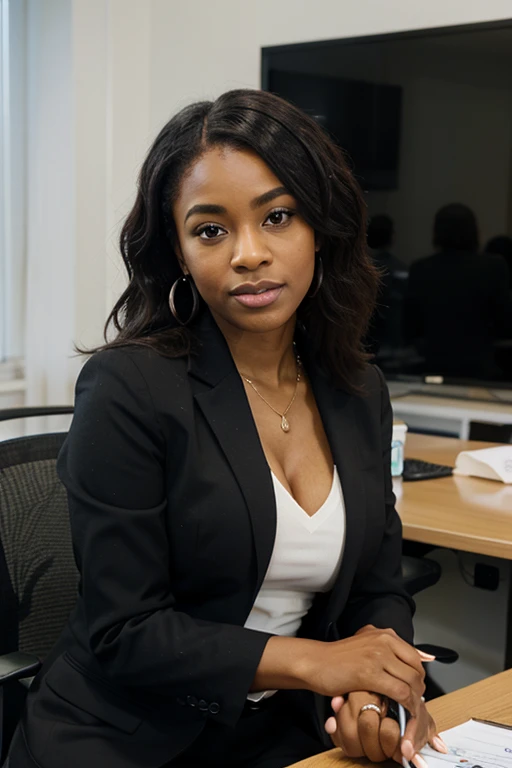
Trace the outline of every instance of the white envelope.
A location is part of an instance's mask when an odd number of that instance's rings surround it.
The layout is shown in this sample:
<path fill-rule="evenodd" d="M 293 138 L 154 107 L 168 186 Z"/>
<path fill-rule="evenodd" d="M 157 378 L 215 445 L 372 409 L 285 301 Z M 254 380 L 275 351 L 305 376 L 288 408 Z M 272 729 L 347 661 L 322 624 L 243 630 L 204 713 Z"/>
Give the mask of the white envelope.
<path fill-rule="evenodd" d="M 495 447 L 471 451 L 463 451 L 457 456 L 454 474 L 468 476 L 468 475 L 500 481 L 504 483 L 512 483 L 512 445 L 504 445 Z"/>

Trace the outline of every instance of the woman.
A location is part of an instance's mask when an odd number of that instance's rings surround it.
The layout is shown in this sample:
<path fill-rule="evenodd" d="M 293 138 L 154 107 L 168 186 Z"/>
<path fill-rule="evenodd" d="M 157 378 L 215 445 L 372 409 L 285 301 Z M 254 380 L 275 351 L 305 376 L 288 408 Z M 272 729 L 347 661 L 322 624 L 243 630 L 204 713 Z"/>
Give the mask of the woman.
<path fill-rule="evenodd" d="M 423 670 L 419 653 L 412 647 L 412 606 L 400 578 L 401 529 L 394 507 L 389 464 L 392 415 L 385 383 L 378 369 L 368 365 L 360 345 L 375 298 L 376 275 L 366 256 L 364 203 L 342 156 L 314 121 L 277 97 L 256 91 L 234 91 L 184 109 L 165 126 L 150 151 L 141 172 L 138 196 L 122 232 L 121 247 L 131 282 L 111 314 L 118 337 L 88 361 L 78 379 L 74 422 L 59 461 L 59 474 L 68 491 L 74 545 L 80 576 L 80 595 L 66 631 L 35 682 L 11 752 L 10 767 L 61 768 L 179 766 L 284 766 L 336 744 L 355 756 L 410 758 L 428 741 L 436 743 L 435 727 L 422 702 Z M 386 716 L 388 696 L 404 704 L 413 715 L 401 745 L 397 722 Z"/>

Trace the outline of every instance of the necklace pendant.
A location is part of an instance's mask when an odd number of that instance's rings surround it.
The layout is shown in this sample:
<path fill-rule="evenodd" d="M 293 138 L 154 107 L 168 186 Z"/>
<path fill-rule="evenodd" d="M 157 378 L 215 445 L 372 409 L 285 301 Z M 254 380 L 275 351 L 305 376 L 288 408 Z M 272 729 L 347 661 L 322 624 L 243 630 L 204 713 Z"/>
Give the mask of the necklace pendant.
<path fill-rule="evenodd" d="M 284 432 L 289 432 L 290 428 L 290 425 L 287 419 L 286 418 L 283 414 L 281 422 L 281 427 Z"/>

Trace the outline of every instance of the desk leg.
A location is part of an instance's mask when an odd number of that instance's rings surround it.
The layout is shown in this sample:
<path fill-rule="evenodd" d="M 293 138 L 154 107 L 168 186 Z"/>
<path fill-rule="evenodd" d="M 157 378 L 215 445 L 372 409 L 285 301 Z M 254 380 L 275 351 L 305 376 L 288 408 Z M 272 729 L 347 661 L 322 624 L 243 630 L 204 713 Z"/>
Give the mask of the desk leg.
<path fill-rule="evenodd" d="M 509 669 L 512 668 L 512 562 L 511 560 L 509 568 L 508 602 L 507 615 L 506 638 L 505 651 L 505 669 Z"/>

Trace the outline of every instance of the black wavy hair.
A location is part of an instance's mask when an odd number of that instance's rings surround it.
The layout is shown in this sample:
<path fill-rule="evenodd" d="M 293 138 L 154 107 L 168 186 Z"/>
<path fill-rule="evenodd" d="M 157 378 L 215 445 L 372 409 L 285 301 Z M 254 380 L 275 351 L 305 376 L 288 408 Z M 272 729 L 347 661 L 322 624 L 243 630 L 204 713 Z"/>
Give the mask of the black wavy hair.
<path fill-rule="evenodd" d="M 121 253 L 129 276 L 129 284 L 114 306 L 105 326 L 105 345 L 95 350 L 135 344 L 148 346 L 165 356 L 174 357 L 193 353 L 193 325 L 183 328 L 176 323 L 169 310 L 169 295 L 172 284 L 182 273 L 174 248 L 177 237 L 171 210 L 185 172 L 207 149 L 218 146 L 252 150 L 260 156 L 297 202 L 299 212 L 319 237 L 324 275 L 323 283 L 315 297 L 303 299 L 297 317 L 305 328 L 319 364 L 332 376 L 337 384 L 351 391 L 357 391 L 357 373 L 363 369 L 368 359 L 363 342 L 376 299 L 378 273 L 368 256 L 366 244 L 366 207 L 361 191 L 348 166 L 343 153 L 312 118 L 277 96 L 259 90 L 234 90 L 223 94 L 217 100 L 195 103 L 181 110 L 162 129 L 150 149 L 140 172 L 135 203 L 124 224 L 120 238 Z M 107 342 L 110 326 L 117 330 L 116 338 Z"/>

